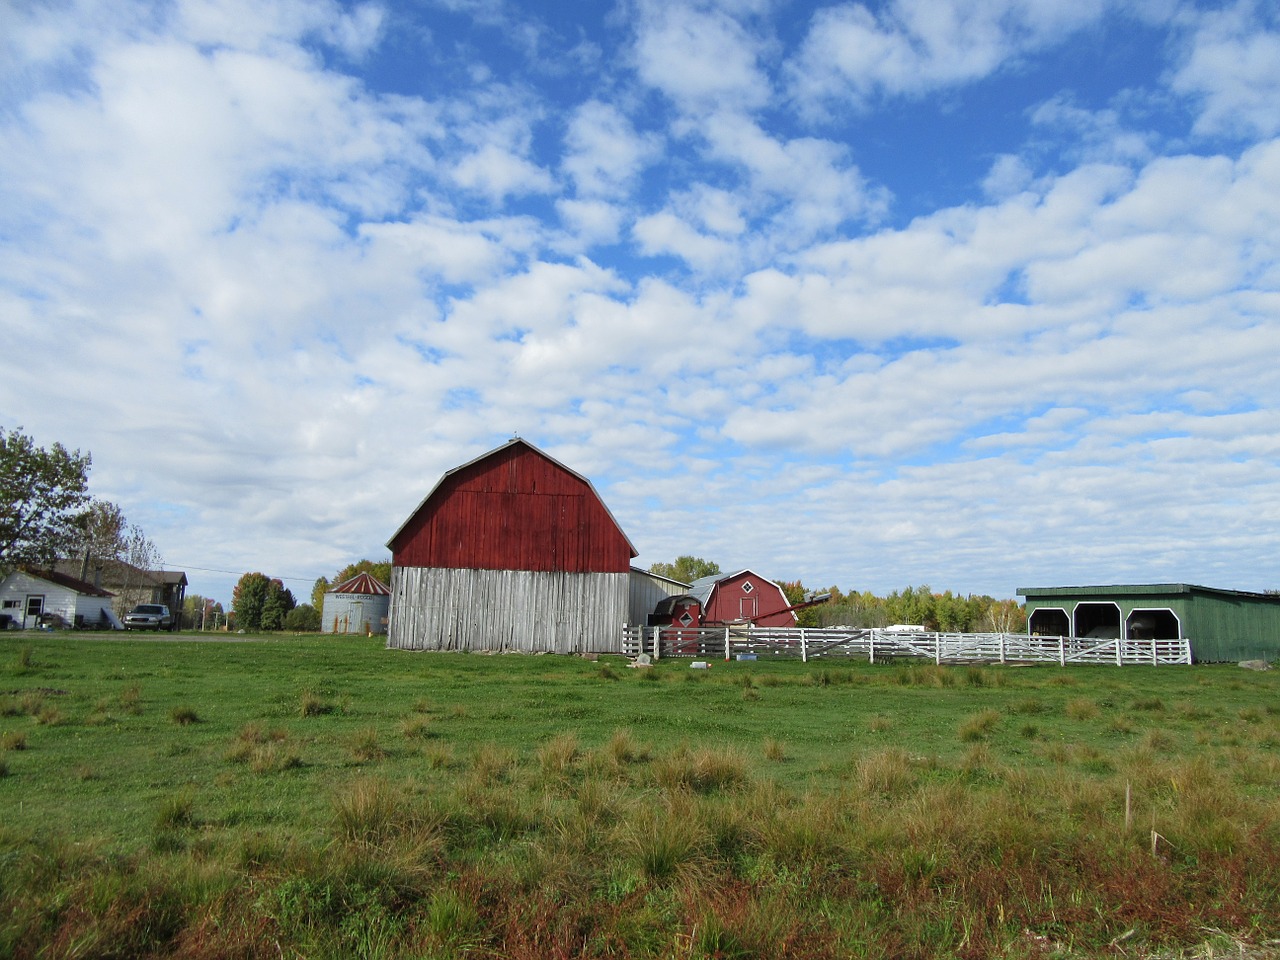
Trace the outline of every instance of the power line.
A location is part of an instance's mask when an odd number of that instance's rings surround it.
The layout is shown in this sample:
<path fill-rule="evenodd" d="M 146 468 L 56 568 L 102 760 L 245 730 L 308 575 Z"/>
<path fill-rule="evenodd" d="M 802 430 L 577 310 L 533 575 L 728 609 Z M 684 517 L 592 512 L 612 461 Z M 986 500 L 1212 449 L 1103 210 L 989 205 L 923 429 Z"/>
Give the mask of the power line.
<path fill-rule="evenodd" d="M 202 572 L 209 572 L 237 576 L 242 576 L 246 571 L 236 571 L 202 567 L 167 561 L 166 566 Z M 275 579 L 308 583 L 314 583 L 317 578 L 313 577 L 274 576 L 269 579 Z"/>

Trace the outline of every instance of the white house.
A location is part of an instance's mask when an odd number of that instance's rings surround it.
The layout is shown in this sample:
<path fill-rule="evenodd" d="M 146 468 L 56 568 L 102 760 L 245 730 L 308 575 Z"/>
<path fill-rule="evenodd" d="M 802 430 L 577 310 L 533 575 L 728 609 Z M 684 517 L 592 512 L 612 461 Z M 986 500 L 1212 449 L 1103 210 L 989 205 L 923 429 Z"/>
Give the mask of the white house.
<path fill-rule="evenodd" d="M 34 628 L 44 623 L 72 626 L 100 625 L 106 627 L 120 626 L 110 608 L 113 594 L 80 580 L 56 572 L 15 570 L 0 580 L 0 617 L 7 617 L 3 624 L 7 628 Z"/>

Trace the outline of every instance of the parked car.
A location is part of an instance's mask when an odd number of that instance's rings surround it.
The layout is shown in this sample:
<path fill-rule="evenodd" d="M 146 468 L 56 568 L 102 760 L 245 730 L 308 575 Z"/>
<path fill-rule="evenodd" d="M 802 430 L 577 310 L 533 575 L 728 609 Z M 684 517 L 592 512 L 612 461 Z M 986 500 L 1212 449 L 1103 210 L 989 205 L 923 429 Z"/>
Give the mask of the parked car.
<path fill-rule="evenodd" d="M 140 604 L 122 618 L 126 630 L 172 630 L 174 626 L 174 621 L 167 606 L 162 604 Z"/>

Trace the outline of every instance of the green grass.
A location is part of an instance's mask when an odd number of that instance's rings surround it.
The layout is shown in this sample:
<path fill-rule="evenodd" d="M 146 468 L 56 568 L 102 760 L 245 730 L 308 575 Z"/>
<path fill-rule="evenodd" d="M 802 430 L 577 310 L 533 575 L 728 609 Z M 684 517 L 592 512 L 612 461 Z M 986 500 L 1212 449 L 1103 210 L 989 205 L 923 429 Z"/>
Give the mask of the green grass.
<path fill-rule="evenodd" d="M 150 641 L 60 635 L 0 640 L 0 955 L 420 957 L 893 957 L 1084 956 L 1151 953 L 1224 951 L 1280 937 L 1279 675 L 1220 667 L 940 667 L 930 664 L 716 662 L 705 673 L 668 659 L 643 672 L 624 669 L 622 659 L 394 653 L 365 638 L 325 637 L 240 642 Z"/>

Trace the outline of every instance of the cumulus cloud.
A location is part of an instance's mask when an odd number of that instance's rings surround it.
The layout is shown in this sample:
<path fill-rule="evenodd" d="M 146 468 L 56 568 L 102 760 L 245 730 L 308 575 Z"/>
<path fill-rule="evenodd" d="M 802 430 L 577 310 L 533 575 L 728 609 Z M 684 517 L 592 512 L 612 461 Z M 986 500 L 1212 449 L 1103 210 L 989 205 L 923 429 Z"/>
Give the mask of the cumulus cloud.
<path fill-rule="evenodd" d="M 740 22 L 722 10 L 660 0 L 640 5 L 634 53 L 638 74 L 641 80 L 664 93 L 683 108 L 695 113 L 727 106 L 756 107 L 765 104 L 770 92 L 770 82 L 757 60 L 760 43 Z"/>
<path fill-rule="evenodd" d="M 1106 8 L 1102 0 L 1087 2 L 1030 2 L 1023 0 L 976 2 L 969 0 L 896 0 L 877 11 L 855 2 L 822 8 L 814 14 L 804 46 L 789 66 L 792 94 L 809 109 L 820 109 L 833 102 L 865 107 L 880 96 L 919 96 L 936 88 L 978 80 L 1000 70 L 1014 59 L 1047 45 L 1059 43 L 1066 35 L 1098 20 Z"/>
<path fill-rule="evenodd" d="M 1223 134 L 1232 136 L 1256 134 L 1272 136 L 1280 131 L 1280 119 L 1275 108 L 1275 92 L 1280 86 L 1280 19 L 1270 5 L 1239 2 L 1222 10 L 1204 14 L 1189 40 L 1189 52 L 1173 78 L 1173 89 L 1196 98 L 1201 108 L 1194 130 L 1201 135 Z"/>

